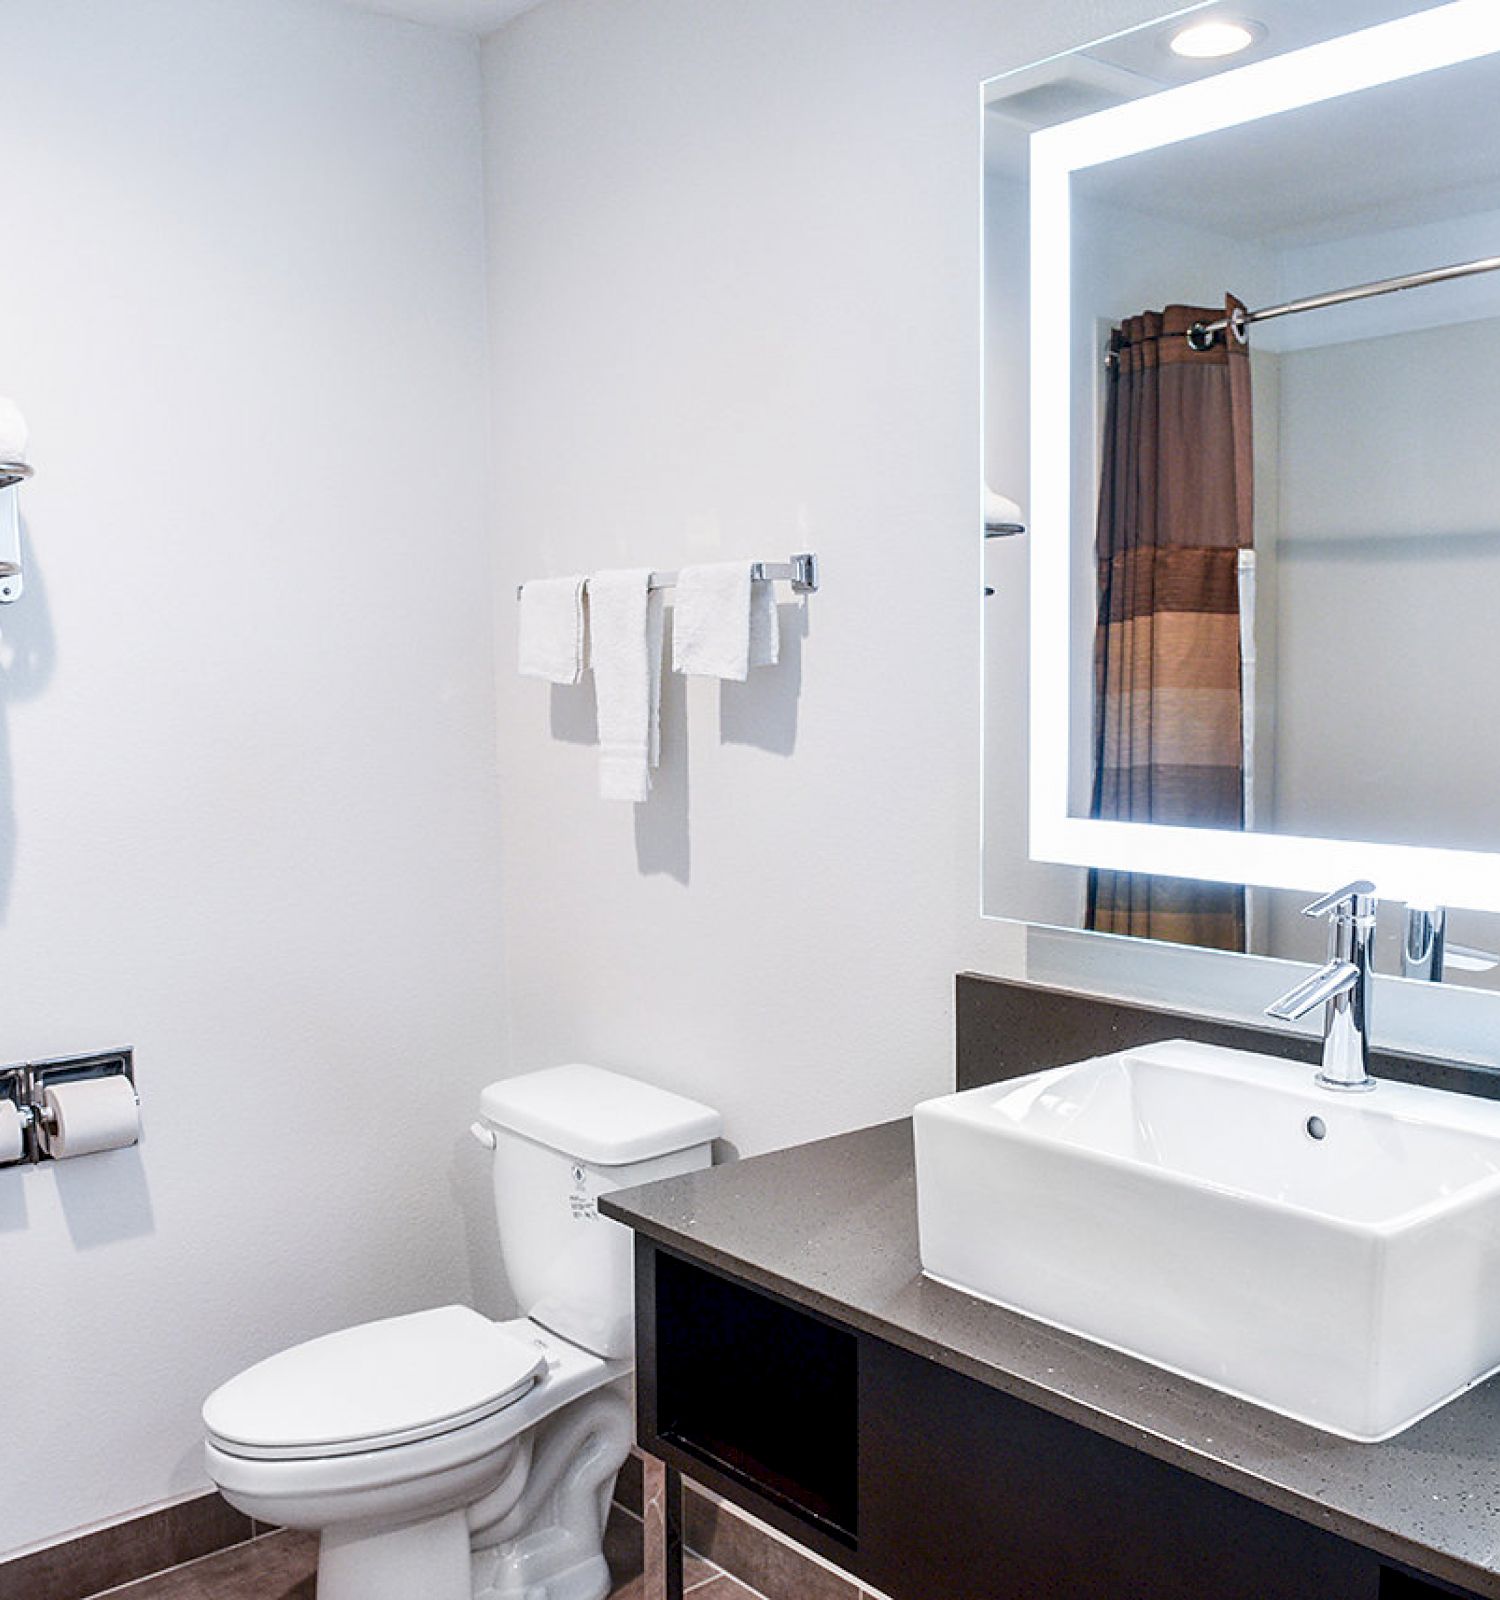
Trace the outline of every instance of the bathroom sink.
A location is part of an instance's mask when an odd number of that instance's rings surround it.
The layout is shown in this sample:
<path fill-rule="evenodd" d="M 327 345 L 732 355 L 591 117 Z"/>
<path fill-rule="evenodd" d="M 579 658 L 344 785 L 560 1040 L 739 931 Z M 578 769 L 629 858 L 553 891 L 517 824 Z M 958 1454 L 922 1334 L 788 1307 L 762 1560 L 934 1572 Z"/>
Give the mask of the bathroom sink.
<path fill-rule="evenodd" d="M 1500 1368 L 1500 1103 L 1385 1081 L 1364 1095 L 1319 1088 L 1310 1066 L 1246 1052 L 1172 1040 L 925 1102 L 914 1114 L 921 1261 L 926 1275 L 1347 1438 L 1388 1438 Z"/>

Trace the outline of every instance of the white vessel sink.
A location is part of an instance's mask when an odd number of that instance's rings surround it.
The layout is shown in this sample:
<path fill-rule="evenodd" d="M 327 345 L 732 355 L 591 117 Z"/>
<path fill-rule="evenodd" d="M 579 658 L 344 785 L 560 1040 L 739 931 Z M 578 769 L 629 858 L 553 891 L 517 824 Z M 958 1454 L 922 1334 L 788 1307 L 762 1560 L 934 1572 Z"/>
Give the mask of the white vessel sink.
<path fill-rule="evenodd" d="M 1318 1088 L 1310 1067 L 1272 1057 L 1173 1040 L 925 1102 L 914 1115 L 921 1261 L 928 1276 L 1330 1431 L 1362 1441 L 1390 1437 L 1500 1367 L 1500 1103 L 1387 1081 L 1363 1095 Z"/>

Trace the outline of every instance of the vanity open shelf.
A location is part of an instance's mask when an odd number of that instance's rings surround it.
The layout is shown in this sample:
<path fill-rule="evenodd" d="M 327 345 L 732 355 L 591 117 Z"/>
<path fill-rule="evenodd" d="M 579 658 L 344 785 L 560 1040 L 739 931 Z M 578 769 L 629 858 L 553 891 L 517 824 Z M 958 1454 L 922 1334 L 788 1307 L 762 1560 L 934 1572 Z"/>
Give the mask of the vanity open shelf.
<path fill-rule="evenodd" d="M 807 1523 L 835 1543 L 854 1548 L 858 1524 L 857 1423 L 857 1338 L 852 1332 L 705 1270 L 683 1258 L 663 1251 L 647 1258 L 645 1292 L 651 1296 L 656 1356 L 651 1400 L 655 1432 L 661 1441 Z"/>

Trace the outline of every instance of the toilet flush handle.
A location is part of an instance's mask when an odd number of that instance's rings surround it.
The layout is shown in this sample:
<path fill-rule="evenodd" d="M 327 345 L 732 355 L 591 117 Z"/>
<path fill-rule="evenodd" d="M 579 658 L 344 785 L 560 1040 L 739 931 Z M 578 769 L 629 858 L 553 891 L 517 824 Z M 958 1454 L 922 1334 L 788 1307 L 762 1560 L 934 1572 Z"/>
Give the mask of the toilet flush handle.
<path fill-rule="evenodd" d="M 476 1121 L 471 1124 L 470 1131 L 475 1139 L 486 1148 L 493 1150 L 496 1145 L 496 1136 L 494 1130 L 482 1122 Z"/>

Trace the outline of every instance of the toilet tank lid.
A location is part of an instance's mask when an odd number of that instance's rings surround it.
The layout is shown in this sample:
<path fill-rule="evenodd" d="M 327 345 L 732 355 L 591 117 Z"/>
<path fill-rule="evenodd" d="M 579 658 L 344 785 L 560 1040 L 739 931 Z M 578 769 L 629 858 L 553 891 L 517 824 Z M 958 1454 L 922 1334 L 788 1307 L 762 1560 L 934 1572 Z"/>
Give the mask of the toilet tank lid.
<path fill-rule="evenodd" d="M 602 1166 L 625 1165 L 709 1143 L 721 1131 L 722 1119 L 715 1110 L 687 1098 L 605 1069 L 577 1063 L 558 1066 L 491 1083 L 481 1093 L 481 1113 L 487 1121 L 578 1159 Z"/>

